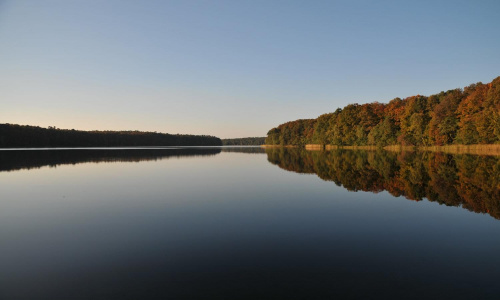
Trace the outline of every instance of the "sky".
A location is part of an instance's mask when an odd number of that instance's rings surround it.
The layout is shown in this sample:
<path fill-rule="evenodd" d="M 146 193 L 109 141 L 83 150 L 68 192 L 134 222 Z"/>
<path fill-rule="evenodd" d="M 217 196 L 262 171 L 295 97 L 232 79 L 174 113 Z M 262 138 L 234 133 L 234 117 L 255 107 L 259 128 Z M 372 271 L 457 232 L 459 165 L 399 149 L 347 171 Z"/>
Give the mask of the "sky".
<path fill-rule="evenodd" d="M 402 98 L 414 95 L 429 95 L 479 82 L 489 82 L 500 74 L 500 0 L 444 1 L 291 1 L 258 0 L 246 1 L 182 1 L 46 0 L 0 0 L 0 123 L 6 123 L 85 130 L 134 130 L 189 134 L 206 134 L 225 138 L 265 136 L 268 130 L 287 121 L 315 117 L 351 103 L 387 102 L 396 97 Z"/>

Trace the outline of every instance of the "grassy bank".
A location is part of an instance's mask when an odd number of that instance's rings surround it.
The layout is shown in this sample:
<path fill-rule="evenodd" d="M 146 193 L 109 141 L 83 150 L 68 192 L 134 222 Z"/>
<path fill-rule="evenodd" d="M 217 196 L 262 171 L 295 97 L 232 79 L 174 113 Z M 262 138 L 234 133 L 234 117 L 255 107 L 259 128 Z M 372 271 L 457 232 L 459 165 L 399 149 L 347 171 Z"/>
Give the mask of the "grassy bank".
<path fill-rule="evenodd" d="M 385 150 L 392 151 L 423 151 L 440 152 L 454 154 L 466 154 L 487 155 L 491 155 L 500 156 L 500 144 L 486 144 L 464 145 L 458 145 L 430 146 L 423 146 L 419 147 L 409 146 L 393 145 L 384 147 Z"/>
<path fill-rule="evenodd" d="M 389 151 L 425 151 L 440 152 L 454 154 L 463 154 L 486 155 L 500 156 L 500 144 L 486 144 L 464 145 L 427 146 L 420 146 L 422 147 L 394 145 L 386 146 L 382 148 L 375 146 L 347 146 L 329 145 L 323 146 L 319 144 L 309 144 L 305 145 L 305 150 L 334 150 L 338 149 L 359 150 L 372 150 L 383 149 Z M 298 146 L 290 145 L 285 146 L 275 145 L 262 145 L 263 148 L 275 148 L 284 147 L 293 148 Z"/>
<path fill-rule="evenodd" d="M 324 148 L 324 146 L 320 144 L 306 144 L 305 147 L 305 149 L 310 150 L 323 150 Z"/>
<path fill-rule="evenodd" d="M 482 145 L 453 145 L 439 146 L 421 147 L 421 150 L 428 151 L 439 152 L 443 152 L 455 154 L 466 154 L 489 155 L 495 155 L 500 156 L 500 144 Z"/>

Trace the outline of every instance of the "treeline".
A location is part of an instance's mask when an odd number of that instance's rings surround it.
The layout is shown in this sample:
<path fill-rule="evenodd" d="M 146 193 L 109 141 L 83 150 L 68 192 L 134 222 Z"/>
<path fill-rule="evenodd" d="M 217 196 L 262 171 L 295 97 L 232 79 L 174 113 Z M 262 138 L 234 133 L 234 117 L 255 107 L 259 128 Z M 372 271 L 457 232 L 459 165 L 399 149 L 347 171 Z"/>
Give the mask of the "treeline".
<path fill-rule="evenodd" d="M 485 84 L 480 83 L 472 84 L 465 88 L 452 90 L 429 96 L 418 95 L 402 99 L 396 98 L 387 103 L 350 104 L 343 108 L 339 108 L 335 112 L 322 115 L 315 119 L 297 120 L 282 124 L 268 132 L 265 143 L 269 145 L 295 145 L 299 146 L 307 144 L 350 146 L 362 146 L 366 145 L 383 146 L 399 144 L 405 146 L 426 146 L 456 144 L 491 144 L 500 143 L 500 77 L 496 77 L 491 83 Z"/>
<path fill-rule="evenodd" d="M 76 130 L 60 129 L 54 127 L 44 128 L 33 126 L 25 126 L 9 124 L 0 124 L 0 148 L 25 147 L 119 147 L 142 146 L 218 146 L 222 145 L 222 140 L 214 136 L 198 135 L 169 134 L 152 132 L 130 131 L 80 131 Z"/>
<path fill-rule="evenodd" d="M 240 138 L 226 139 L 222 139 L 222 142 L 224 146 L 228 146 L 237 145 L 241 146 L 254 145 L 261 145 L 265 144 L 265 141 L 266 137 L 248 137 L 244 138 Z"/>
<path fill-rule="evenodd" d="M 290 149 L 284 148 L 266 148 L 269 162 L 289 171 L 301 173 L 317 174 L 323 180 L 330 181 L 351 191 L 361 191 L 374 192 L 387 191 L 395 197 L 403 196 L 408 199 L 419 201 L 425 198 L 431 201 L 450 206 L 459 206 L 478 213 L 487 213 L 496 219 L 500 219 L 500 158 L 492 156 L 468 155 L 464 154 L 456 155 L 428 152 L 354 151 L 346 150 L 324 151 L 309 151 L 299 148 Z"/>

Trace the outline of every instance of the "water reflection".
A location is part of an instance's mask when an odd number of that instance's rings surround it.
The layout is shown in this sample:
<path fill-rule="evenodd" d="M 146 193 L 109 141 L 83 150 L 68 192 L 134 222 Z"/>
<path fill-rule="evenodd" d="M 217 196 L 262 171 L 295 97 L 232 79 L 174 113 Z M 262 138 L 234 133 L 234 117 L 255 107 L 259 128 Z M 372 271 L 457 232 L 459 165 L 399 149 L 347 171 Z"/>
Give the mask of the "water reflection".
<path fill-rule="evenodd" d="M 0 172 L 0 299 L 362 299 L 496 299 L 500 292 L 500 255 L 500 222 L 492 218 L 428 202 L 418 203 L 396 199 L 387 193 L 349 193 L 343 188 L 311 176 L 300 176 L 281 170 L 268 162 L 266 158 L 289 170 L 318 174 L 352 190 L 383 191 L 394 185 L 391 193 L 420 198 L 431 188 L 440 196 L 449 186 L 437 180 L 452 181 L 459 187 L 459 178 L 475 178 L 477 169 L 489 173 L 476 180 L 487 181 L 498 175 L 498 161 L 472 157 L 428 156 L 346 152 L 329 153 L 274 150 L 261 155 L 248 154 L 262 149 L 213 149 L 149 149 L 101 152 L 39 151 L 3 153 L 2 170 L 77 163 L 73 166 L 14 172 Z M 438 185 L 418 187 L 419 177 Z M 471 174 L 456 174 L 470 163 Z M 127 163 L 158 158 L 154 162 Z M 83 163 L 92 161 L 113 163 Z"/>
<path fill-rule="evenodd" d="M 0 171 L 11 171 L 23 169 L 27 169 L 40 168 L 46 166 L 55 167 L 59 165 L 89 163 L 129 162 L 152 161 L 161 160 L 171 158 L 206 156 L 211 156 L 216 155 L 222 152 L 230 152 L 254 154 L 262 154 L 266 151 L 259 147 L 223 147 L 197 148 L 193 147 L 189 148 L 169 148 L 98 148 L 53 150 L 49 149 L 17 150 L 6 150 L 0 151 Z"/>
<path fill-rule="evenodd" d="M 16 150 L 0 151 L 0 171 L 11 171 L 23 169 L 27 169 L 40 168 L 44 166 L 56 167 L 57 165 L 88 163 L 117 162 L 130 162 L 153 161 L 171 158 L 206 156 L 211 156 L 219 154 L 222 150 L 219 148 L 155 148 L 104 149 L 76 149 L 54 150 Z"/>
<path fill-rule="evenodd" d="M 233 152 L 238 153 L 257 154 L 264 154 L 266 153 L 265 149 L 264 149 L 259 146 L 231 146 L 227 147 L 223 147 L 222 149 L 222 152 Z"/>
<path fill-rule="evenodd" d="M 494 156 L 454 155 L 441 153 L 419 152 L 355 151 L 348 150 L 324 151 L 310 151 L 299 149 L 270 148 L 266 150 L 269 162 L 276 165 L 285 170 L 301 173 L 317 174 L 321 179 L 334 182 L 350 191 L 365 191 L 374 192 L 387 191 L 394 196 L 403 196 L 408 199 L 419 201 L 423 198 L 450 206 L 460 206 L 474 212 L 481 213 L 487 213 L 496 219 L 500 219 L 500 159 Z"/>

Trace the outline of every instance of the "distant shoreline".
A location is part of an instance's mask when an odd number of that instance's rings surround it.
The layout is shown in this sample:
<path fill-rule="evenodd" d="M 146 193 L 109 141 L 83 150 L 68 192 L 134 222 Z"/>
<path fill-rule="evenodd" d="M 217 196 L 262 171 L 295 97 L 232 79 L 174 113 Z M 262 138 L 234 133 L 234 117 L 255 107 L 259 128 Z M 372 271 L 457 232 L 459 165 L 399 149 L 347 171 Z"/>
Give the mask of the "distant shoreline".
<path fill-rule="evenodd" d="M 11 124 L 0 124 L 0 148 L 71 148 L 104 147 L 157 147 L 180 146 L 222 146 L 222 140 L 218 137 L 206 135 L 173 134 L 153 132 L 133 131 L 88 131 L 69 129 L 61 129 L 53 127 L 45 128 L 35 126 Z"/>

